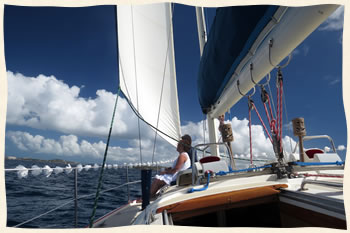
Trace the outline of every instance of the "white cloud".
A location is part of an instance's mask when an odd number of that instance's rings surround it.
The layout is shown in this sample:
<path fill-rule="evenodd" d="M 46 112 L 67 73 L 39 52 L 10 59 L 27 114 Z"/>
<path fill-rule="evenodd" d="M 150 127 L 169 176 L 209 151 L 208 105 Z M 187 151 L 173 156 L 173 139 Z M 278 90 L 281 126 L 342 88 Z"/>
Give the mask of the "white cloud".
<path fill-rule="evenodd" d="M 231 144 L 233 153 L 241 157 L 250 158 L 250 147 L 249 136 L 248 119 L 239 120 L 236 116 L 230 121 L 224 121 L 227 123 L 231 123 L 234 140 Z M 271 160 L 275 159 L 275 157 L 271 143 L 268 137 L 265 135 L 263 127 L 259 125 L 252 125 L 252 134 L 253 156 L 254 159 L 264 159 Z M 191 135 L 193 141 L 193 145 L 203 143 L 204 139 L 203 130 L 203 121 L 196 123 L 192 122 L 188 122 L 186 125 L 182 126 L 182 133 Z M 294 149 L 295 141 L 291 138 L 286 135 L 283 139 L 283 143 L 286 151 L 289 152 L 291 151 L 290 146 L 290 142 Z M 217 130 L 217 135 L 220 135 L 218 128 L 219 122 L 215 120 L 215 126 Z M 207 130 L 205 136 L 207 142 L 209 137 Z"/>
<path fill-rule="evenodd" d="M 320 25 L 319 30 L 328 31 L 332 31 L 341 30 L 343 29 L 344 21 L 344 6 L 340 6 L 335 12 L 332 13 L 324 23 Z"/>
<path fill-rule="evenodd" d="M 302 49 L 303 49 L 303 55 L 306 56 L 308 55 L 310 48 L 309 46 L 305 45 L 304 45 Z"/>
<path fill-rule="evenodd" d="M 338 145 L 338 146 L 337 150 L 341 151 L 346 150 L 346 147 L 343 145 Z"/>
<path fill-rule="evenodd" d="M 293 57 L 302 54 L 305 56 L 307 56 L 309 52 L 310 48 L 308 45 L 302 44 L 304 45 L 302 45 L 299 47 L 298 47 L 292 51 L 292 55 Z"/>
<path fill-rule="evenodd" d="M 341 83 L 342 80 L 340 80 L 342 79 L 336 76 L 330 75 L 325 75 L 323 78 L 324 80 L 328 82 L 328 84 L 332 86 L 333 85 L 340 83 Z"/>
<path fill-rule="evenodd" d="M 327 146 L 325 146 L 324 149 L 325 152 L 330 152 L 331 148 Z"/>
<path fill-rule="evenodd" d="M 341 80 L 340 79 L 337 79 L 333 80 L 328 84 L 333 85 L 334 85 L 341 82 Z"/>
<path fill-rule="evenodd" d="M 30 153 L 35 153 L 59 155 L 60 157 L 79 156 L 85 160 L 99 159 L 102 160 L 105 151 L 106 143 L 102 141 L 92 143 L 85 140 L 79 140 L 77 136 L 73 135 L 63 135 L 57 140 L 46 138 L 40 135 L 32 135 L 26 132 L 18 131 L 7 131 L 6 136 L 21 150 Z M 232 146 L 233 153 L 239 157 L 246 159 L 250 159 L 250 150 L 248 124 L 248 119 L 239 120 L 235 116 L 231 121 L 234 139 Z M 253 159 L 266 160 L 274 160 L 275 158 L 271 143 L 264 133 L 263 128 L 259 125 L 252 125 L 252 129 Z M 108 152 L 108 157 L 110 161 L 114 161 L 120 163 L 136 163 L 140 162 L 140 152 L 138 138 L 128 140 L 129 147 L 110 146 Z M 154 157 L 154 161 L 167 160 L 174 160 L 177 156 L 176 149 L 166 142 L 163 138 L 157 137 L 156 147 Z M 191 135 L 193 141 L 192 145 L 203 143 L 203 121 L 195 123 L 189 122 L 182 126 L 182 133 Z M 141 142 L 142 148 L 142 162 L 148 162 L 152 161 L 153 153 L 153 148 L 154 134 L 143 137 Z M 286 135 L 283 140 L 284 147 L 287 152 L 291 151 L 290 143 L 295 147 L 295 141 Z M 247 166 L 249 162 L 237 160 L 236 165 L 241 168 Z M 226 152 L 224 148 L 220 148 L 222 152 Z M 218 127 L 218 121 L 215 121 L 217 129 Z M 206 130 L 206 137 L 208 140 L 208 133 Z M 117 141 L 112 139 L 113 143 Z"/>
<path fill-rule="evenodd" d="M 300 50 L 296 48 L 296 50 L 295 48 L 292 52 L 292 56 L 295 56 L 300 54 Z"/>
<path fill-rule="evenodd" d="M 79 156 L 85 160 L 98 159 L 102 160 L 107 144 L 102 141 L 91 143 L 85 140 L 79 141 L 77 136 L 73 135 L 63 135 L 57 140 L 44 138 L 42 135 L 32 135 L 28 132 L 16 131 L 9 131 L 5 134 L 10 140 L 13 143 L 21 150 L 31 153 L 42 154 L 48 154 L 61 156 L 63 158 L 68 158 L 71 156 Z M 109 146 L 108 153 L 108 160 L 123 163 L 125 162 L 130 163 L 140 162 L 139 149 L 137 146 L 124 148 L 117 146 Z M 175 159 L 177 155 L 175 149 L 161 139 L 158 139 L 155 161 L 170 159 Z M 143 146 L 142 152 L 143 154 L 143 162 L 147 162 L 152 160 L 153 150 L 153 143 L 147 143 L 147 140 L 142 140 Z"/>
<path fill-rule="evenodd" d="M 95 98 L 83 98 L 79 96 L 80 88 L 76 86 L 70 87 L 62 81 L 57 79 L 53 76 L 47 77 L 43 75 L 36 77 L 26 77 L 21 74 L 7 71 L 8 83 L 8 96 L 7 123 L 15 125 L 26 126 L 38 129 L 42 129 L 58 131 L 65 134 L 69 134 L 89 136 L 101 136 L 105 137 L 109 129 L 116 96 L 112 93 L 102 90 L 97 90 Z M 113 134 L 123 138 L 133 138 L 138 135 L 137 126 L 137 119 L 130 108 L 125 99 L 119 97 L 118 101 L 116 117 L 114 121 Z M 143 125 L 142 131 L 148 134 L 152 131 Z"/>
<path fill-rule="evenodd" d="M 37 77 L 28 77 L 8 71 L 8 102 L 7 123 L 17 125 L 60 132 L 64 134 L 57 140 L 46 138 L 40 135 L 32 135 L 26 132 L 7 132 L 7 137 L 21 150 L 28 152 L 54 154 L 64 156 L 75 155 L 84 158 L 102 158 L 106 144 L 102 141 L 92 143 L 85 140 L 79 140 L 78 136 L 101 136 L 105 138 L 108 131 L 116 96 L 104 90 L 97 90 L 95 98 L 86 99 L 79 96 L 80 88 L 75 86 L 70 87 L 66 84 L 52 76 L 48 77 L 41 75 Z M 109 158 L 116 161 L 135 162 L 140 162 L 137 119 L 128 105 L 124 98 L 119 98 L 113 129 L 113 136 L 119 139 L 127 139 L 128 147 L 109 147 Z M 250 157 L 248 119 L 239 120 L 235 116 L 231 121 L 234 138 L 232 145 L 233 153 L 246 158 Z M 271 143 L 265 135 L 262 125 L 252 125 L 252 139 L 254 159 L 266 159 L 271 160 L 275 158 Z M 153 150 L 154 132 L 141 121 L 142 155 L 143 162 L 151 161 L 153 156 Z M 182 133 L 191 135 L 194 145 L 204 143 L 203 126 L 203 121 L 199 122 L 188 122 L 182 126 Z M 155 161 L 173 159 L 177 156 L 176 150 L 158 136 L 155 153 Z M 283 141 L 287 144 L 291 141 L 286 136 Z M 208 142 L 208 130 L 205 134 L 206 142 Z M 218 121 L 215 120 L 216 127 L 218 136 Z"/>

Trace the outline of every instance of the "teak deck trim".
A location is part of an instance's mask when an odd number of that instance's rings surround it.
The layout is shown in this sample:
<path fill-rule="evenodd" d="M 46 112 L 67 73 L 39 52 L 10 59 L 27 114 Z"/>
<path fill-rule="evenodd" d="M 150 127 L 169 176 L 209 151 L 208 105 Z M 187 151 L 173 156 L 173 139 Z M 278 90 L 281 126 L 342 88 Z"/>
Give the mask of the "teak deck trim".
<path fill-rule="evenodd" d="M 221 205 L 230 204 L 238 202 L 257 198 L 272 195 L 281 192 L 277 189 L 283 188 L 287 188 L 289 186 L 286 184 L 278 184 L 276 185 L 266 186 L 234 191 L 201 197 L 188 200 L 182 201 L 162 207 L 157 209 L 157 213 L 162 213 L 165 209 L 169 213 L 173 213 L 187 211 L 191 210 L 204 208 Z"/>

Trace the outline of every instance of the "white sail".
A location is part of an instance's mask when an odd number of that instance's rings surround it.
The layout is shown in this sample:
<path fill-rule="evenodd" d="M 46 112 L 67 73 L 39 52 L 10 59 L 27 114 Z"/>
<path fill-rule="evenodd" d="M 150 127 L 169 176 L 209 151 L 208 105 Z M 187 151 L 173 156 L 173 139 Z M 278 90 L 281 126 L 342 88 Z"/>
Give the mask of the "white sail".
<path fill-rule="evenodd" d="M 179 139 L 180 135 L 180 124 L 177 91 L 174 56 L 172 23 L 171 19 L 172 15 L 170 3 L 162 3 L 158 4 L 134 6 L 126 5 L 128 6 L 117 5 L 118 36 L 119 58 L 119 77 L 121 89 L 126 96 L 145 121 L 146 121 L 161 131 L 175 139 Z M 164 138 L 175 146 L 175 141 L 159 133 Z"/>

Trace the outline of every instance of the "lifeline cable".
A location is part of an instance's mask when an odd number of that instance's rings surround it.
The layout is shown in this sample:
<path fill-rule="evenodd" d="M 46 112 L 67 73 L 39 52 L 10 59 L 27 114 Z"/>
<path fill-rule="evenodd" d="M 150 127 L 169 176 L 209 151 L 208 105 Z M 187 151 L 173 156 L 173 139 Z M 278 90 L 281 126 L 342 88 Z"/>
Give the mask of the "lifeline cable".
<path fill-rule="evenodd" d="M 232 170 L 228 172 L 222 171 L 220 171 L 214 174 L 221 176 L 226 175 L 232 173 L 247 172 L 256 170 L 260 169 L 269 168 L 273 166 L 271 165 L 264 165 L 266 166 L 255 167 L 244 169 L 236 170 Z"/>
<path fill-rule="evenodd" d="M 112 131 L 116 109 L 119 95 L 120 93 L 120 87 L 119 85 L 117 95 L 114 107 L 111 123 L 108 136 L 107 141 L 106 147 L 103 160 L 102 167 L 100 173 L 98 185 L 95 198 L 93 211 L 90 218 L 89 228 L 91 228 L 93 224 L 93 222 L 95 215 L 97 207 L 97 203 L 99 198 L 100 191 L 102 183 L 102 179 L 107 156 L 108 149 Z"/>
<path fill-rule="evenodd" d="M 327 165 L 336 165 L 338 166 L 343 165 L 346 163 L 342 161 L 337 161 L 335 162 L 293 162 L 292 165 L 309 166 Z"/>
<path fill-rule="evenodd" d="M 71 199 L 65 203 L 58 206 L 46 212 L 39 215 L 14 226 L 12 227 L 16 228 L 25 224 L 33 221 L 52 212 L 65 206 L 75 201 L 75 199 Z M 118 189 L 126 185 L 136 184 L 137 183 L 141 183 L 141 180 L 137 180 L 139 181 L 128 182 L 130 183 L 125 183 L 116 187 L 111 188 L 106 190 L 104 190 L 101 192 L 99 193 L 101 194 L 117 189 Z M 76 199 L 78 200 L 91 197 L 94 194 L 90 194 L 86 195 L 80 196 Z"/>

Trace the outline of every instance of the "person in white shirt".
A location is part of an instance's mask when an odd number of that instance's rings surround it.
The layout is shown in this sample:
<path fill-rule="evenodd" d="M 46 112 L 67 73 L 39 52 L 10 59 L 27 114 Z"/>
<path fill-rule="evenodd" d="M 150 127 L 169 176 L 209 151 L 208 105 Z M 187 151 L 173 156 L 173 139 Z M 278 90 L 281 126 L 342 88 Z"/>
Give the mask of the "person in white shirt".
<path fill-rule="evenodd" d="M 179 153 L 178 157 L 174 162 L 173 166 L 165 169 L 165 170 L 158 175 L 156 175 L 154 181 L 153 181 L 151 186 L 150 193 L 151 198 L 153 198 L 158 190 L 168 183 L 169 186 L 171 182 L 176 180 L 178 172 L 184 170 L 188 169 L 191 165 L 191 161 L 188 154 L 191 149 L 191 143 L 192 141 L 190 136 L 186 134 L 186 135 L 182 136 L 180 141 L 178 142 L 177 146 L 177 150 Z"/>

